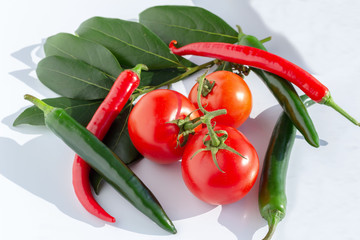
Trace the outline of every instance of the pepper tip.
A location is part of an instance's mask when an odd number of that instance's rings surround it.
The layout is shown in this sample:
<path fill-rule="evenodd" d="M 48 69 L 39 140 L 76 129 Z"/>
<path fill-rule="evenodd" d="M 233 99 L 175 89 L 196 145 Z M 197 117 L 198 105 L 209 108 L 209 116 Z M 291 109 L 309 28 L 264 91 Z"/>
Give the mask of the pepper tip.
<path fill-rule="evenodd" d="M 175 46 L 178 42 L 176 40 L 172 40 L 169 44 L 169 48 L 172 49 L 176 48 L 175 47 L 174 44 Z"/>

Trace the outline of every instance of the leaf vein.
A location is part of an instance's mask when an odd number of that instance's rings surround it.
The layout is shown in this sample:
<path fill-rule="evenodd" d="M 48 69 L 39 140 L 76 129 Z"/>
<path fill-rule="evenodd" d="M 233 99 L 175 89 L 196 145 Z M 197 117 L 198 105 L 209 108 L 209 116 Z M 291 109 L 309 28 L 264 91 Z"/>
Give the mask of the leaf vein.
<path fill-rule="evenodd" d="M 158 24 L 161 24 L 169 27 L 178 28 L 195 32 L 200 32 L 212 35 L 216 35 L 224 37 L 234 39 L 238 39 L 236 38 L 238 37 L 220 33 L 212 32 L 200 29 L 195 29 L 182 26 L 178 25 L 162 23 L 154 21 L 146 20 L 146 21 Z"/>
<path fill-rule="evenodd" d="M 121 39 L 100 30 L 92 27 L 87 27 L 94 31 L 98 32 L 123 43 L 128 46 L 134 48 L 143 52 L 154 56 L 165 60 L 175 64 L 176 65 L 178 65 L 183 66 L 178 62 L 160 55 L 149 51 L 139 47 L 133 44 L 131 44 Z"/>
<path fill-rule="evenodd" d="M 56 45 L 51 43 L 47 43 L 47 44 L 66 55 L 67 55 L 76 60 L 84 61 L 85 63 L 85 61 L 79 58 L 64 50 L 56 46 Z M 111 74 L 108 73 L 97 67 L 92 65 L 93 64 L 88 64 L 96 68 L 101 72 L 107 76 L 113 79 L 114 80 L 116 80 L 116 77 Z"/>
<path fill-rule="evenodd" d="M 74 106 L 69 106 L 64 108 L 64 110 L 68 110 L 78 108 L 87 106 L 96 105 L 100 103 L 101 103 L 101 101 L 98 101 L 94 102 L 85 104 L 81 104 Z"/>
<path fill-rule="evenodd" d="M 67 74 L 63 72 L 58 71 L 54 69 L 43 67 L 43 69 L 57 73 L 71 78 L 93 86 L 107 91 L 110 91 L 110 89 L 97 84 L 93 83 L 81 78 Z"/>

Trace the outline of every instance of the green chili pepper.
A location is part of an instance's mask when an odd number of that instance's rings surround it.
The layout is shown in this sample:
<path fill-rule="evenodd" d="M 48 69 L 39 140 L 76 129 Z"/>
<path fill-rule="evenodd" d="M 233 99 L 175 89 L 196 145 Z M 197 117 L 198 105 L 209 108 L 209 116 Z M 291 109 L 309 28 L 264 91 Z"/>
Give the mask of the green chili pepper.
<path fill-rule="evenodd" d="M 274 74 L 255 68 L 250 68 L 253 72 L 259 76 L 269 89 L 282 107 L 285 112 L 299 131 L 301 132 L 307 142 L 311 145 L 315 147 L 319 147 L 319 138 L 313 123 L 308 113 L 306 108 L 300 98 L 293 86 L 293 85 L 284 79 Z M 249 35 L 240 35 L 238 44 L 258 48 L 266 51 L 266 49 L 261 42 L 256 37 Z"/>
<path fill-rule="evenodd" d="M 55 108 L 46 104 L 42 101 L 30 95 L 25 95 L 25 99 L 30 101 L 44 112 L 45 120 L 45 125 L 61 139 L 82 158 L 125 198 L 139 210 L 164 229 L 172 233 L 176 233 L 176 229 L 155 197 L 136 175 L 104 144 L 94 135 L 70 116 L 62 108 Z"/>
<path fill-rule="evenodd" d="M 264 239 L 270 239 L 272 236 L 278 223 L 285 217 L 287 201 L 285 190 L 287 170 L 291 152 L 295 140 L 296 132 L 296 128 L 285 112 L 283 112 L 278 119 L 274 128 L 265 157 L 260 180 L 258 201 L 260 213 L 263 218 L 267 220 L 270 229 Z M 305 96 L 300 97 L 304 100 L 305 105 L 309 106 L 316 103 Z"/>

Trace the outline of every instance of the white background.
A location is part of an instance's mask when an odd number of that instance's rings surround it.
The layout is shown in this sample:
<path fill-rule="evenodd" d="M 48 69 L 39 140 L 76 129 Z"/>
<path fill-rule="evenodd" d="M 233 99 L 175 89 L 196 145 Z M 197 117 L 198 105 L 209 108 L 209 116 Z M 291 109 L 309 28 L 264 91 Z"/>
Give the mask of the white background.
<path fill-rule="evenodd" d="M 62 239 L 134 239 L 138 240 L 159 239 L 183 239 L 187 240 L 204 239 L 260 239 L 267 231 L 266 223 L 259 214 L 257 204 L 258 180 L 250 193 L 239 202 L 225 206 L 211 206 L 199 201 L 189 193 L 182 181 L 178 163 L 168 166 L 159 166 L 145 159 L 132 168 L 155 194 L 178 229 L 177 235 L 171 235 L 161 229 L 136 210 L 110 187 L 106 185 L 98 199 L 101 205 L 118 220 L 113 224 L 104 223 L 86 212 L 78 202 L 73 191 L 71 181 L 71 169 L 74 153 L 44 127 L 23 126 L 13 127 L 12 123 L 21 111 L 31 105 L 22 98 L 26 92 L 41 98 L 57 96 L 41 85 L 35 74 L 36 63 L 43 57 L 41 45 L 46 38 L 60 32 L 74 32 L 81 22 L 93 16 L 115 17 L 127 20 L 137 19 L 140 12 L 153 5 L 176 4 L 193 5 L 203 7 L 222 17 L 232 26 L 241 25 L 245 33 L 262 38 L 272 36 L 273 40 L 266 45 L 268 50 L 294 62 L 312 73 L 329 88 L 336 102 L 360 120 L 360 2 L 355 0 L 272 0 L 238 0 L 150 1 L 146 0 L 128 1 L 87 1 L 83 0 L 69 1 L 24 0 L 20 1 L 3 1 L 0 5 L 0 22 L 1 26 L 0 51 L 1 106 L 0 111 L 0 239 Z M 314 239 L 359 239 L 360 233 L 360 130 L 331 109 L 322 105 L 316 105 L 309 110 L 321 139 L 321 147 L 317 149 L 310 147 L 299 134 L 294 145 L 287 180 L 288 209 L 286 218 L 280 223 L 273 239 L 287 240 Z M 253 143 L 262 162 L 273 126 L 280 111 L 276 101 L 258 78 L 251 76 L 246 79 L 253 93 L 254 105 L 251 117 L 240 129 Z M 188 92 L 195 79 L 191 78 L 174 87 L 182 92 Z"/>

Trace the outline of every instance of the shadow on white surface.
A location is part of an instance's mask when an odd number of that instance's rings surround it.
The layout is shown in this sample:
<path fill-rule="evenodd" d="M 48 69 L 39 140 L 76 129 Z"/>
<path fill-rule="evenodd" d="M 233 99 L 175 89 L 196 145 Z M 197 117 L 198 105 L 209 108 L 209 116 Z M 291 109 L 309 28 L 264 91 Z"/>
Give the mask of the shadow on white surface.
<path fill-rule="evenodd" d="M 37 79 L 36 72 L 36 67 L 38 62 L 44 57 L 43 46 L 44 40 L 40 43 L 34 44 L 23 48 L 11 54 L 11 56 L 21 62 L 27 66 L 27 68 L 13 71 L 8 73 L 17 79 L 24 83 L 29 87 L 35 90 L 40 94 L 44 96 L 50 96 L 48 95 L 54 96 L 52 95 L 56 94 L 46 87 Z"/>
<path fill-rule="evenodd" d="M 245 34 L 253 35 L 261 39 L 271 36 L 273 40 L 265 43 L 265 47 L 270 51 L 283 57 L 293 62 L 308 71 L 313 73 L 313 71 L 305 62 L 297 50 L 286 37 L 270 29 L 270 28 L 263 20 L 261 16 L 252 5 L 250 0 L 233 0 L 228 2 L 228 4 L 219 4 L 219 1 L 197 0 L 192 0 L 195 6 L 202 7 L 220 16 L 229 24 L 234 28 L 236 25 L 240 25 Z"/>

